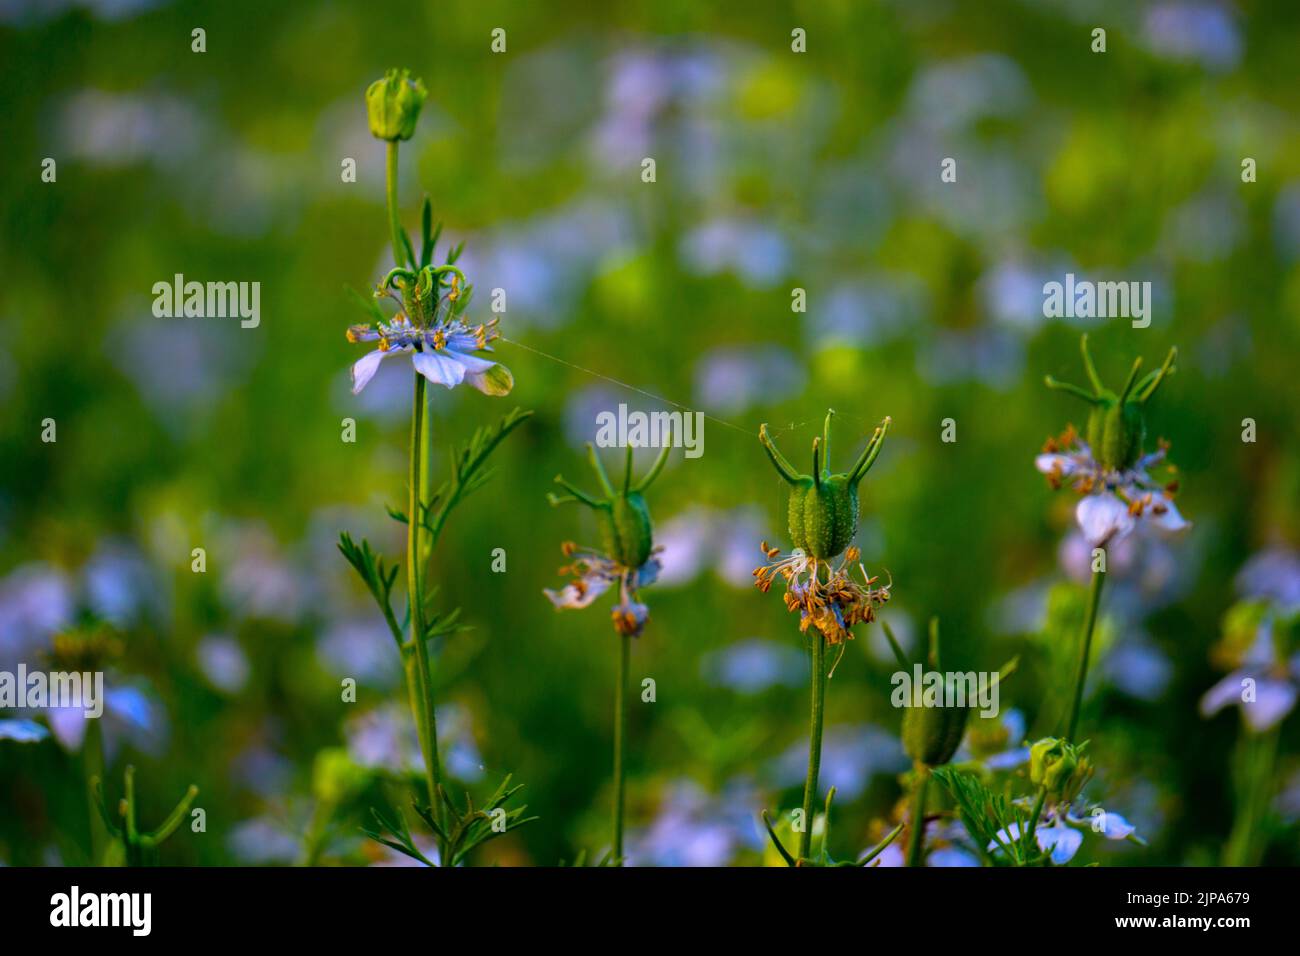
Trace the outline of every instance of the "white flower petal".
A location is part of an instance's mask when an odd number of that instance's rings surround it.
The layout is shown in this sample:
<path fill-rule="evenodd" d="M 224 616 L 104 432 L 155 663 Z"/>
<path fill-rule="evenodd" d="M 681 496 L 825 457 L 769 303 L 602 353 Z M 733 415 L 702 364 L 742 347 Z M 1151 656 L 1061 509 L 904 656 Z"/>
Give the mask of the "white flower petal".
<path fill-rule="evenodd" d="M 1078 468 L 1074 456 L 1056 453 L 1044 453 L 1035 457 L 1035 466 L 1038 471 L 1046 475 L 1057 474 L 1064 476 L 1069 476 Z"/>
<path fill-rule="evenodd" d="M 1093 547 L 1100 547 L 1123 538 L 1133 530 L 1134 520 L 1126 505 L 1115 495 L 1106 492 L 1088 495 L 1081 499 L 1076 509 L 1076 519 L 1088 543 Z"/>
<path fill-rule="evenodd" d="M 586 608 L 611 587 L 612 581 L 609 577 L 596 573 L 590 573 L 582 578 L 580 582 L 570 583 L 560 590 L 545 589 L 544 593 L 550 599 L 557 609 L 572 608 Z"/>
<path fill-rule="evenodd" d="M 1294 709 L 1297 698 L 1297 688 L 1288 681 L 1271 678 L 1263 678 L 1256 682 L 1256 699 L 1252 702 L 1243 702 L 1243 713 L 1249 726 L 1256 732 L 1261 732 L 1271 729 Z"/>
<path fill-rule="evenodd" d="M 80 750 L 87 728 L 87 720 L 82 707 L 58 707 L 49 709 L 47 718 L 54 736 L 67 751 L 75 752 Z"/>
<path fill-rule="evenodd" d="M 1020 828 L 1019 823 L 1013 823 L 1009 826 L 998 831 L 995 840 L 991 841 L 987 849 L 991 851 L 997 848 L 1002 844 L 1013 844 L 1020 839 Z"/>
<path fill-rule="evenodd" d="M 1052 862 L 1057 865 L 1063 865 L 1073 858 L 1081 845 L 1083 837 L 1079 831 L 1061 824 L 1050 827 L 1040 827 L 1035 834 L 1040 849 L 1050 853 Z"/>
<path fill-rule="evenodd" d="M 352 367 L 351 374 L 353 385 L 352 390 L 354 395 L 359 394 L 374 376 L 383 360 L 391 354 L 398 350 L 383 350 L 377 349 L 361 357 Z"/>
<path fill-rule="evenodd" d="M 1229 705 L 1242 703 L 1242 679 L 1253 676 L 1242 669 L 1231 673 L 1218 682 L 1203 695 L 1200 701 L 1199 708 L 1202 715 L 1206 717 L 1211 716 Z"/>
<path fill-rule="evenodd" d="M 1181 515 L 1171 499 L 1162 494 L 1154 494 L 1153 499 L 1153 505 L 1144 511 L 1154 525 L 1164 531 L 1172 533 L 1183 530 L 1191 526 Z M 1157 509 L 1155 505 L 1162 506 Z"/>
<path fill-rule="evenodd" d="M 1102 820 L 1102 834 L 1107 838 L 1113 840 L 1120 840 L 1125 839 L 1135 832 L 1136 828 L 1121 815 L 1113 812 L 1104 812 Z"/>
<path fill-rule="evenodd" d="M 427 349 L 418 352 L 412 357 L 415 368 L 431 382 L 443 385 L 449 389 L 461 384 L 465 380 L 466 366 L 459 361 L 460 355 L 441 351 Z"/>
<path fill-rule="evenodd" d="M 514 384 L 513 376 L 505 366 L 476 356 L 450 351 L 448 355 L 463 365 L 466 370 L 464 381 L 485 394 L 493 396 L 507 395 L 513 388 Z"/>

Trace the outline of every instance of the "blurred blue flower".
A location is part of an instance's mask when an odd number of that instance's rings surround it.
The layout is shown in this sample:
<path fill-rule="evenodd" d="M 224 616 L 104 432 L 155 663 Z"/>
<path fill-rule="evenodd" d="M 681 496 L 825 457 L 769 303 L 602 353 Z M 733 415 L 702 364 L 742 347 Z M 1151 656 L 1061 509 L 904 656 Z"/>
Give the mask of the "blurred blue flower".
<path fill-rule="evenodd" d="M 873 776 L 897 774 L 908 767 L 908 761 L 897 737 L 874 725 L 835 725 L 824 731 L 821 776 L 824 788 L 834 786 L 842 800 L 853 800 L 862 793 Z M 792 786 L 803 780 L 807 769 L 807 743 L 795 743 L 775 761 L 773 768 L 775 782 L 781 786 Z"/>
<path fill-rule="evenodd" d="M 806 682 L 806 656 L 787 642 L 750 638 L 705 655 L 701 661 L 701 672 L 708 681 L 716 686 L 726 687 L 744 694 L 754 694 L 777 686 L 800 687 Z"/>
<path fill-rule="evenodd" d="M 658 579 L 659 586 L 679 586 L 691 582 L 703 571 L 712 570 L 726 583 L 734 587 L 747 590 L 752 587 L 755 563 L 753 542 L 762 538 L 764 526 L 760 509 L 753 506 L 741 506 L 727 511 L 694 506 L 662 523 L 656 531 L 656 540 L 662 548 L 660 556 L 662 570 Z"/>
<path fill-rule="evenodd" d="M 701 355 L 697 362 L 694 375 L 696 402 L 702 408 L 724 415 L 740 413 L 757 404 L 776 405 L 799 394 L 806 383 L 802 365 L 790 352 L 777 346 L 731 346 L 712 350 Z"/>
<path fill-rule="evenodd" d="M 302 836 L 306 828 L 305 821 L 300 828 L 269 815 L 240 822 L 233 827 L 227 839 L 227 846 L 234 857 L 247 865 L 293 864 L 299 861 L 302 851 Z"/>
<path fill-rule="evenodd" d="M 906 109 L 915 121 L 946 134 L 960 132 L 980 120 L 988 118 L 1011 118 L 1027 109 L 1033 100 L 1031 87 L 1019 65 L 1010 58 L 995 54 L 980 54 L 926 65 L 917 71 L 907 95 Z"/>
<path fill-rule="evenodd" d="M 166 712 L 150 690 L 132 685 L 109 686 L 106 679 L 102 714 L 99 718 L 106 761 L 110 760 L 125 745 L 156 757 L 164 752 L 169 735 Z M 84 704 L 79 703 L 73 706 L 50 708 L 44 711 L 53 734 L 65 750 L 76 753 L 81 749 L 90 718 L 86 717 Z"/>
<path fill-rule="evenodd" d="M 53 635 L 72 623 L 75 607 L 74 591 L 67 575 L 49 564 L 33 562 L 18 566 L 0 581 L 0 664 L 4 669 L 13 670 L 8 664 L 27 659 L 37 648 L 45 649 Z"/>
<path fill-rule="evenodd" d="M 1222 4 L 1215 2 L 1183 2 L 1157 3 L 1146 11 L 1144 33 L 1146 44 L 1153 52 L 1171 59 L 1194 60 L 1215 71 L 1226 71 L 1235 67 L 1241 58 L 1242 42 L 1232 17 Z"/>
<path fill-rule="evenodd" d="M 217 689 L 228 694 L 236 694 L 246 686 L 250 671 L 248 659 L 239 643 L 231 637 L 214 635 L 203 638 L 196 649 L 197 663 L 210 684 Z"/>
<path fill-rule="evenodd" d="M 809 313 L 808 321 L 814 346 L 821 349 L 842 345 L 866 348 L 873 348 L 911 330 L 924 315 L 927 305 L 927 297 L 923 286 L 915 277 L 898 274 L 882 274 L 868 279 L 834 285 L 827 294 L 826 301 Z"/>
<path fill-rule="evenodd" d="M 1024 349 L 1019 339 L 1000 327 L 970 329 L 942 329 L 937 331 L 934 338 L 918 355 L 918 372 L 931 384 L 940 386 L 967 381 L 976 381 L 1004 391 L 1014 386 L 1018 381 L 1024 365 Z"/>
<path fill-rule="evenodd" d="M 8 740 L 20 743 L 34 743 L 39 742 L 49 737 L 49 731 L 42 725 L 32 720 L 24 719 L 0 718 L 0 741 Z"/>
<path fill-rule="evenodd" d="M 424 762 L 415 728 L 408 709 L 395 702 L 346 718 L 343 731 L 350 757 L 361 767 L 382 769 L 398 774 L 423 772 Z M 456 704 L 447 704 L 437 707 L 438 741 L 440 754 L 447 772 L 461 782 L 472 783 L 482 779 L 484 772 L 481 755 L 474 740 L 471 716 L 468 710 Z"/>
<path fill-rule="evenodd" d="M 630 864 L 638 866 L 668 866 L 719 867 L 731 863 L 740 850 L 760 850 L 763 844 L 756 822 L 757 793 L 748 782 L 736 780 L 729 783 L 720 794 L 710 794 L 693 781 L 680 780 L 668 785 L 654 819 L 647 826 L 630 829 L 627 836 L 625 857 Z"/>
<path fill-rule="evenodd" d="M 688 231 L 681 240 L 678 252 L 683 268 L 698 275 L 711 276 L 731 271 L 749 285 L 761 289 L 771 288 L 784 279 L 790 267 L 790 253 L 786 239 L 776 228 L 751 219 L 733 218 L 715 218 Z"/>
<path fill-rule="evenodd" d="M 1123 639 L 1108 650 L 1098 669 L 1099 675 L 1125 694 L 1139 700 L 1154 702 L 1162 697 L 1173 676 L 1173 665 L 1167 654 L 1143 636 L 1126 629 Z"/>
<path fill-rule="evenodd" d="M 205 123 L 196 106 L 171 94 L 130 94 L 88 89 L 73 94 L 63 105 L 58 120 L 58 131 L 63 153 L 71 158 L 95 166 L 116 167 L 148 162 L 173 169 L 196 155 L 205 136 Z"/>
<path fill-rule="evenodd" d="M 394 688 L 400 683 L 402 674 L 400 662 L 393 652 L 392 634 L 380 618 L 370 614 L 332 620 L 317 641 L 316 650 L 318 659 L 325 670 L 340 677 L 351 677 L 364 684 L 379 688 Z"/>
<path fill-rule="evenodd" d="M 1244 597 L 1266 599 L 1274 602 L 1281 613 L 1290 614 L 1300 610 L 1300 553 L 1287 547 L 1279 545 L 1257 553 L 1250 558 L 1237 574 L 1235 582 L 1238 593 Z"/>
<path fill-rule="evenodd" d="M 99 544 L 83 571 L 87 602 L 91 610 L 99 617 L 119 627 L 126 627 L 147 612 L 159 613 L 165 611 L 162 584 L 154 570 L 135 546 L 124 541 L 108 540 Z"/>

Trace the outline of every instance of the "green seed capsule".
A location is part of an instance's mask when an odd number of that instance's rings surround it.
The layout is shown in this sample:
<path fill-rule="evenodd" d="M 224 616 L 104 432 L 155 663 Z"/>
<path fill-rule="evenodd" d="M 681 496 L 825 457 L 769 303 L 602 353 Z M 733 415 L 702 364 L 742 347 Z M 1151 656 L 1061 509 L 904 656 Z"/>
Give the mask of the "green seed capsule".
<path fill-rule="evenodd" d="M 905 751 L 913 760 L 930 767 L 939 766 L 950 762 L 962 739 L 970 712 L 968 707 L 921 707 L 909 707 L 905 713 L 902 725 L 902 740 Z"/>
<path fill-rule="evenodd" d="M 1081 339 L 1081 351 L 1092 391 L 1047 376 L 1046 383 L 1050 388 L 1067 392 L 1086 401 L 1091 406 L 1086 431 L 1086 437 L 1093 456 L 1107 470 L 1122 471 L 1132 468 L 1141 457 L 1145 438 L 1144 407 L 1167 376 L 1175 371 L 1176 349 L 1171 349 L 1161 367 L 1138 379 L 1142 361 L 1140 357 L 1135 360 L 1120 392 L 1111 391 L 1102 384 L 1093 364 L 1085 335 Z"/>
<path fill-rule="evenodd" d="M 1113 470 L 1125 470 L 1133 466 L 1141 456 L 1145 433 L 1145 424 L 1140 403 L 1132 401 L 1122 402 L 1116 401 L 1112 404 L 1094 406 L 1089 415 L 1087 430 L 1087 440 L 1097 459 L 1105 468 Z"/>
<path fill-rule="evenodd" d="M 633 491 L 625 494 L 617 494 L 609 503 L 608 509 L 600 512 L 600 521 L 603 545 L 607 554 L 625 567 L 637 568 L 649 558 L 653 545 L 651 518 L 644 497 L 638 492 Z"/>
<path fill-rule="evenodd" d="M 760 439 L 778 473 L 791 485 L 788 513 L 789 532 L 794 547 L 819 560 L 830 560 L 842 553 L 850 545 L 857 530 L 859 517 L 859 484 L 879 454 L 891 419 L 887 418 L 877 428 L 851 471 L 832 475 L 824 464 L 829 447 L 829 433 L 833 411 L 827 415 L 822 436 L 813 442 L 813 470 L 811 475 L 800 475 L 780 452 L 767 434 L 766 425 L 760 427 Z"/>
<path fill-rule="evenodd" d="M 611 482 L 593 445 L 588 444 L 588 458 L 605 496 L 601 498 L 591 495 L 558 476 L 556 480 L 568 493 L 564 496 L 551 495 L 551 503 L 557 504 L 567 501 L 579 501 L 596 511 L 604 552 L 609 558 L 628 569 L 638 569 L 649 560 L 654 549 L 652 523 L 644 492 L 662 471 L 672 446 L 670 434 L 660 454 L 651 469 L 639 483 L 632 483 L 632 448 L 628 446 L 623 480 L 617 488 Z"/>
<path fill-rule="evenodd" d="M 852 541 L 858 527 L 859 499 L 857 486 L 849 482 L 847 473 L 828 477 L 818 486 L 810 477 L 792 487 L 789 503 L 789 528 L 793 546 L 818 559 L 831 559 L 843 552 Z"/>

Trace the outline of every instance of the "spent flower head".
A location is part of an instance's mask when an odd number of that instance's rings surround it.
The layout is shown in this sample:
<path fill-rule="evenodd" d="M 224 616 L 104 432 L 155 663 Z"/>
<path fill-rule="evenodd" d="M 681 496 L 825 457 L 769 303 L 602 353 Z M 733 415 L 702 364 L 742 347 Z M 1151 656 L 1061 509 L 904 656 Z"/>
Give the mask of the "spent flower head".
<path fill-rule="evenodd" d="M 1174 372 L 1177 349 L 1171 349 L 1161 367 L 1140 378 L 1142 358 L 1135 359 L 1123 388 L 1117 393 L 1103 386 L 1090 357 L 1086 333 L 1081 339 L 1082 357 L 1093 391 L 1046 377 L 1047 386 L 1079 397 L 1091 406 L 1084 440 L 1071 425 L 1061 436 L 1049 439 L 1034 464 L 1056 489 L 1067 484 L 1082 497 L 1076 509 L 1076 519 L 1090 546 L 1102 547 L 1126 537 L 1142 524 L 1172 532 L 1188 527 L 1172 500 L 1178 488 L 1175 466 L 1167 462 L 1168 443 L 1161 441 L 1154 452 L 1144 453 L 1146 431 L 1144 409 L 1166 377 Z"/>
<path fill-rule="evenodd" d="M 885 417 L 850 471 L 831 475 L 829 468 L 830 427 L 834 411 L 826 415 L 822 436 L 813 440 L 812 475 L 800 475 L 769 438 L 766 425 L 760 426 L 759 439 L 778 473 L 791 487 L 788 512 L 789 528 L 794 550 L 787 554 L 763 541 L 761 548 L 769 562 L 753 571 L 758 589 L 767 592 L 779 577 L 785 581 L 785 602 L 789 611 L 800 614 L 800 630 L 816 627 L 831 644 L 839 644 L 852 637 L 851 628 L 858 623 L 868 623 L 875 619 L 875 609 L 889 600 L 891 584 L 880 585 L 878 576 L 868 576 L 856 547 L 849 547 L 857 530 L 859 511 L 859 484 L 877 458 L 891 420 Z"/>
<path fill-rule="evenodd" d="M 544 593 L 558 609 L 587 607 L 614 584 L 619 586 L 619 600 L 612 614 L 615 631 L 626 636 L 639 636 L 649 617 L 648 607 L 639 601 L 639 590 L 653 583 L 661 570 L 657 547 L 653 544 L 653 529 L 644 493 L 662 471 L 672 446 L 671 434 L 650 471 L 637 484 L 632 481 L 632 446 L 628 444 L 624 477 L 618 489 L 613 487 L 593 444 L 587 444 L 589 460 L 604 493 L 604 498 L 598 498 L 580 489 L 560 476 L 555 479 L 568 493 L 548 496 L 552 505 L 576 501 L 588 506 L 597 514 L 602 542 L 602 549 L 581 548 L 571 542 L 562 545 L 562 552 L 573 561 L 560 569 L 560 573 L 572 576 L 573 580 L 560 590 L 545 589 Z"/>

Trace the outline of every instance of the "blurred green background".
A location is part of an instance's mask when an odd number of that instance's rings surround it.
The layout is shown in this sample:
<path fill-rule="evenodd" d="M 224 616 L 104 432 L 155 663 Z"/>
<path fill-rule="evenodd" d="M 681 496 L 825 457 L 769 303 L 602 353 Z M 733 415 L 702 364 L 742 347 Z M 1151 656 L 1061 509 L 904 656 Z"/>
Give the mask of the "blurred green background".
<path fill-rule="evenodd" d="M 1086 842 L 1078 860 L 1140 865 L 1216 862 L 1235 815 L 1230 762 L 1242 727 L 1235 710 L 1204 718 L 1197 701 L 1223 674 L 1213 653 L 1228 605 L 1244 594 L 1300 606 L 1300 390 L 1299 10 L 1292 3 L 644 3 L 36 2 L 0 0 L 4 164 L 0 194 L 0 669 L 45 661 L 53 635 L 107 621 L 124 645 L 108 676 L 119 714 L 104 722 L 110 793 L 135 763 L 145 819 L 160 819 L 190 782 L 200 786 L 207 833 L 180 832 L 162 851 L 171 864 L 294 863 L 315 831 L 323 863 L 388 859 L 357 832 L 369 803 L 401 791 L 372 780 L 314 831 L 313 761 L 323 748 L 345 746 L 358 764 L 398 773 L 413 746 L 392 638 L 333 543 L 344 529 L 397 560 L 405 536 L 383 509 L 404 499 L 410 365 L 390 362 L 360 397 L 350 395 L 345 326 L 360 319 L 345 290 L 369 288 L 389 268 L 381 144 L 368 134 L 362 91 L 389 66 L 408 66 L 431 90 L 416 136 L 403 147 L 401 198 L 410 230 L 426 192 L 480 295 L 470 315 L 486 319 L 490 289 L 507 290 L 498 354 L 518 383 L 504 401 L 463 389 L 432 395 L 437 455 L 518 404 L 537 413 L 496 452 L 497 475 L 456 514 L 433 561 L 440 606 L 461 608 L 472 630 L 446 639 L 436 668 L 451 772 L 478 793 L 512 771 L 540 821 L 485 847 L 477 862 L 552 864 L 606 847 L 615 641 L 605 606 L 557 615 L 541 592 L 559 584 L 560 542 L 598 543 L 589 513 L 546 505 L 556 472 L 590 486 L 581 451 L 602 408 L 662 408 L 644 392 L 708 413 L 702 458 L 674 457 L 649 499 L 666 566 L 633 660 L 633 679 L 655 678 L 657 701 L 633 704 L 630 723 L 629 856 L 637 864 L 760 862 L 759 812 L 797 805 L 806 746 L 807 663 L 793 618 L 751 585 L 762 538 L 786 547 L 784 490 L 755 439 L 761 421 L 803 468 L 827 407 L 836 409 L 836 466 L 844 468 L 885 414 L 895 425 L 863 491 L 862 556 L 896 583 L 887 617 L 905 637 L 939 616 L 951 667 L 990 670 L 1019 653 L 1022 667 L 1002 692 L 1032 736 L 1058 721 L 1085 589 L 1069 494 L 1050 492 L 1032 462 L 1045 437 L 1083 418 L 1081 405 L 1042 386 L 1044 373 L 1079 382 L 1078 333 L 1088 330 L 1105 380 L 1178 345 L 1180 367 L 1151 408 L 1151 432 L 1171 440 L 1191 532 L 1120 553 L 1084 718 L 1100 772 L 1091 795 L 1135 822 L 1151 846 Z M 834 853 L 848 857 L 901 819 L 899 713 L 888 705 L 893 660 L 873 627 L 850 645 L 829 686 L 824 783 L 838 786 Z M 90 829 L 77 728 L 33 744 L 0 740 L 0 863 L 85 863 Z M 1153 282 L 1153 324 L 1043 318 L 1041 286 L 1066 275 Z M 153 283 L 186 279 L 261 282 L 261 323 L 151 315 Z M 1283 721 L 1266 860 L 1300 863 L 1297 730 Z M 339 681 L 358 680 L 358 702 L 340 703 Z M 942 158 L 957 159 L 958 182 L 940 183 Z M 190 572 L 193 547 L 207 549 L 207 573 Z M 1095 26 L 1107 28 L 1107 52 L 1090 51 Z M 340 441 L 343 418 L 357 419 L 357 442 Z M 791 312 L 793 288 L 807 290 L 807 313 Z M 507 573 L 491 572 L 492 549 L 506 549 Z M 1257 161 L 1258 181 L 1242 183 L 1242 158 Z M 806 30 L 807 53 L 791 52 L 792 29 Z M 190 52 L 193 28 L 206 30 L 206 53 Z M 642 158 L 656 159 L 656 182 L 641 182 Z M 45 157 L 57 160 L 57 182 L 40 181 Z M 943 419 L 956 420 L 957 442 L 939 440 Z M 341 182 L 343 159 L 356 159 L 357 182 Z M 495 27 L 506 29 L 507 52 L 489 49 Z"/>

